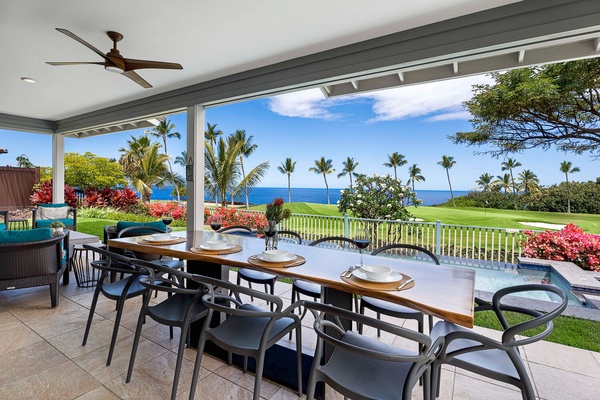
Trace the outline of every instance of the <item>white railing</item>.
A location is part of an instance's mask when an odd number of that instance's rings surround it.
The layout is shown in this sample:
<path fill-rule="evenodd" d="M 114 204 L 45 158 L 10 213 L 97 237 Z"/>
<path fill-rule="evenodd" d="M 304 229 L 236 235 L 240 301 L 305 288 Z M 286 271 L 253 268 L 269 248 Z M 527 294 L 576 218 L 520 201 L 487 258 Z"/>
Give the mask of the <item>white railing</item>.
<path fill-rule="evenodd" d="M 435 253 L 443 263 L 498 269 L 512 269 L 516 268 L 521 251 L 520 243 L 523 230 L 446 224 L 440 221 L 434 222 L 376 220 L 359 218 L 293 214 L 290 218 L 281 222 L 280 229 L 294 231 L 300 234 L 305 242 L 309 242 L 327 236 L 343 236 L 351 238 L 367 229 L 372 239 L 369 250 L 393 243 L 405 243 L 421 246 Z M 258 211 L 237 210 L 241 212 L 262 213 Z"/>

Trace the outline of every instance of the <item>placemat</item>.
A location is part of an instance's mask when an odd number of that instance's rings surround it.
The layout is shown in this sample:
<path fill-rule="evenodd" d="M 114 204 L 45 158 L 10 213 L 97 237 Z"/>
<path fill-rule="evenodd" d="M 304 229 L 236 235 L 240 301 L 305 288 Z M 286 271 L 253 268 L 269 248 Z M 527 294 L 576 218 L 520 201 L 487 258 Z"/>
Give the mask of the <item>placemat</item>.
<path fill-rule="evenodd" d="M 142 244 L 156 246 L 172 245 L 173 244 L 185 243 L 187 241 L 186 238 L 175 238 L 177 239 L 173 239 L 162 241 L 150 241 L 142 239 L 137 241 L 138 244 Z"/>
<path fill-rule="evenodd" d="M 340 276 L 343 281 L 350 284 L 361 287 L 370 289 L 379 290 L 391 290 L 396 291 L 398 287 L 402 285 L 405 281 L 411 278 L 407 275 L 400 273 L 402 275 L 402 279 L 398 282 L 386 283 L 371 282 L 360 279 L 352 275 L 348 278 L 344 276 Z M 409 289 L 415 286 L 415 281 L 412 282 L 403 287 L 401 291 Z"/>
<path fill-rule="evenodd" d="M 266 268 L 287 268 L 299 266 L 306 262 L 305 258 L 296 254 L 297 258 L 293 260 L 281 262 L 269 262 L 263 261 L 257 258 L 256 259 L 257 255 L 253 255 L 247 259 L 248 263 L 254 265 Z"/>
<path fill-rule="evenodd" d="M 238 245 L 234 245 L 234 247 L 226 249 L 218 250 L 212 250 L 204 249 L 197 247 L 193 247 L 189 250 L 194 253 L 210 255 L 224 255 L 236 253 L 242 251 L 242 246 Z"/>

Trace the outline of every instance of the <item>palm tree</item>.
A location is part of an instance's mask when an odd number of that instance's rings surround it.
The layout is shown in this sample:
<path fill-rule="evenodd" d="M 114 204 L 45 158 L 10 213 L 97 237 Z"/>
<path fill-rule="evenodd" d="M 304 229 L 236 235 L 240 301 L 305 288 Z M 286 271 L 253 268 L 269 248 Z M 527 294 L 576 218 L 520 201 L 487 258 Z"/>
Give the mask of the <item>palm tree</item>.
<path fill-rule="evenodd" d="M 15 158 L 17 162 L 17 167 L 22 168 L 34 168 L 35 166 L 29 159 L 27 155 L 23 154 Z"/>
<path fill-rule="evenodd" d="M 353 186 L 353 178 L 352 180 L 353 175 L 357 178 L 358 174 L 354 172 L 358 166 L 359 162 L 356 162 L 354 158 L 348 157 L 346 161 L 345 161 L 341 163 L 345 166 L 344 167 L 343 171 L 337 175 L 337 178 L 341 178 L 342 176 L 349 175 L 350 183 L 350 187 L 352 190 Z"/>
<path fill-rule="evenodd" d="M 510 174 L 506 173 L 502 176 L 497 176 L 497 180 L 493 181 L 493 186 L 499 190 L 504 190 L 504 193 L 507 194 L 512 191 L 511 187 L 511 183 Z"/>
<path fill-rule="evenodd" d="M 187 165 L 187 151 L 185 150 L 181 152 L 181 155 L 177 156 L 174 161 L 174 163 L 183 166 L 181 167 L 186 167 Z"/>
<path fill-rule="evenodd" d="M 310 168 L 309 167 L 309 172 L 314 172 L 318 174 L 322 174 L 325 182 L 328 202 L 330 205 L 330 201 L 329 190 L 326 175 L 335 172 L 332 163 L 331 159 L 324 160 L 326 159 L 322 156 L 320 160 L 315 160 L 315 166 Z"/>
<path fill-rule="evenodd" d="M 286 158 L 285 162 L 282 162 L 280 166 L 277 167 L 279 171 L 283 174 L 287 174 L 288 186 L 288 202 L 291 202 L 291 184 L 290 186 L 291 179 L 291 175 L 295 170 L 296 161 L 294 161 L 290 158 Z"/>
<path fill-rule="evenodd" d="M 494 178 L 492 174 L 486 173 L 485 173 L 480 175 L 479 179 L 476 180 L 479 189 L 482 189 L 483 192 L 491 192 L 493 187 L 492 183 Z"/>
<path fill-rule="evenodd" d="M 257 144 L 252 144 L 253 135 L 246 137 L 245 130 L 238 129 L 227 139 L 235 144 L 236 143 L 241 143 L 239 158 L 241 168 L 242 172 L 242 178 L 244 182 L 246 177 L 243 161 L 244 157 L 249 157 L 253 151 L 257 149 Z M 246 184 L 242 187 L 244 188 L 246 204 L 246 209 L 249 209 L 249 199 L 248 188 Z"/>
<path fill-rule="evenodd" d="M 412 184 L 412 190 L 414 193 L 415 189 L 415 182 L 424 182 L 425 180 L 424 176 L 420 173 L 422 173 L 421 169 L 416 164 L 411 165 L 408 170 L 409 172 L 409 180 Z"/>
<path fill-rule="evenodd" d="M 223 133 L 221 130 L 217 130 L 216 128 L 217 124 L 215 124 L 211 125 L 211 124 L 207 122 L 207 129 L 205 132 L 205 140 L 209 141 L 211 145 L 215 145 L 218 136 L 223 135 Z"/>
<path fill-rule="evenodd" d="M 525 194 L 529 194 L 533 191 L 539 191 L 539 179 L 536 174 L 529 170 L 525 170 L 519 174 L 518 178 L 520 182 L 519 189 L 522 189 Z"/>
<path fill-rule="evenodd" d="M 453 167 L 452 166 L 456 164 L 456 162 L 452 156 L 443 155 L 441 160 L 436 163 L 441 166 L 446 170 L 447 176 L 448 181 L 451 194 L 452 202 L 453 202 L 453 206 L 456 207 L 452 188 L 449 173 L 449 169 Z"/>
<path fill-rule="evenodd" d="M 502 171 L 507 171 L 507 169 L 510 173 L 510 177 L 512 184 L 513 191 L 514 197 L 514 207 L 516 211 L 518 209 L 517 204 L 517 190 L 513 174 L 513 169 L 522 166 L 522 164 L 512 158 L 509 158 L 509 159 L 501 164 L 502 166 Z"/>
<path fill-rule="evenodd" d="M 569 173 L 573 173 L 580 172 L 580 171 L 579 167 L 573 167 L 572 169 L 572 163 L 568 161 L 562 161 L 560 167 L 560 171 L 564 173 L 565 173 L 567 187 L 568 195 L 568 203 L 567 212 L 570 213 L 571 211 L 571 194 L 570 190 Z"/>
<path fill-rule="evenodd" d="M 146 130 L 145 133 L 158 138 L 162 139 L 163 142 L 164 154 L 168 156 L 167 144 L 167 140 L 172 138 L 181 139 L 181 134 L 178 132 L 172 132 L 173 129 L 175 129 L 175 125 L 170 122 L 170 120 L 162 119 L 159 124 L 150 130 Z M 177 198 L 178 203 L 181 201 L 179 187 L 176 185 L 175 187 Z M 167 160 L 168 165 L 170 174 L 173 175 L 172 165 L 171 164 L 170 157 L 168 157 Z"/>
<path fill-rule="evenodd" d="M 399 152 L 395 152 L 391 155 L 388 154 L 388 162 L 382 164 L 386 167 L 390 167 L 394 169 L 394 176 L 397 181 L 397 167 L 404 166 L 407 162 L 404 155 L 397 153 Z"/>
<path fill-rule="evenodd" d="M 175 186 L 184 184 L 182 179 L 178 176 L 169 172 L 166 163 L 168 159 L 167 155 L 159 152 L 161 145 L 158 143 L 152 143 L 148 136 L 144 135 L 138 138 L 132 137 L 127 142 L 128 148 L 122 148 L 118 150 L 123 153 L 119 161 L 123 166 L 125 174 L 129 179 L 134 187 L 140 192 L 144 201 L 149 202 L 153 187 L 163 187 L 168 183 L 174 184 Z"/>

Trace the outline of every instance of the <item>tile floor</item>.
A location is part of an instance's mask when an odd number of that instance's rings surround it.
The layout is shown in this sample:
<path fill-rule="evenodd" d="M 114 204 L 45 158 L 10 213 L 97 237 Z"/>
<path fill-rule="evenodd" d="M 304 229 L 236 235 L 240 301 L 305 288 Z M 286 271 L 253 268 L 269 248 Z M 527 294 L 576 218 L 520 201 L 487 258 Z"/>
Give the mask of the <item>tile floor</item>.
<path fill-rule="evenodd" d="M 60 306 L 51 309 L 48 287 L 0 292 L 0 399 L 101 399 L 169 399 L 178 340 L 169 340 L 168 329 L 149 320 L 144 327 L 131 383 L 124 384 L 140 300 L 127 300 L 113 360 L 110 368 L 105 365 L 115 314 L 114 303 L 100 296 L 87 346 L 82 347 L 81 342 L 92 296 L 93 290 L 77 288 L 72 277 L 70 286 L 61 286 Z M 600 354 L 545 342 L 525 346 L 523 353 L 534 381 L 539 400 L 597 399 L 600 385 Z M 209 356 L 204 356 L 196 399 L 251 399 L 254 377 Z M 442 372 L 442 391 L 440 399 L 521 399 L 520 393 L 509 386 L 478 377 L 465 371 L 448 368 Z M 178 398 L 188 399 L 195 351 L 187 348 L 179 384 Z M 275 383 L 264 380 L 261 395 L 265 399 L 280 400 L 298 398 L 293 391 Z M 307 351 L 312 352 L 315 340 L 309 316 L 303 322 L 303 344 Z M 278 283 L 275 291 L 289 303 L 291 285 Z M 421 399 L 421 392 L 417 387 L 413 394 L 413 399 Z M 337 399 L 342 397 L 328 390 L 327 398 Z M 497 336 L 498 332 L 485 330 L 487 334 Z M 412 326 L 407 320 L 405 326 Z"/>

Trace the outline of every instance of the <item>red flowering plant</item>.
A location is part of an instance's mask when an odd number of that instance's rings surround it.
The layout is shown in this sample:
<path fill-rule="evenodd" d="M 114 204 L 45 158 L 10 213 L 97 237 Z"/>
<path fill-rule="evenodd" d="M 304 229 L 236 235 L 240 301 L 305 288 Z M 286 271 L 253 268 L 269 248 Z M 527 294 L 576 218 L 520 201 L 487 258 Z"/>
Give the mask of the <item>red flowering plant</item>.
<path fill-rule="evenodd" d="M 160 202 L 152 202 L 148 204 L 149 214 L 154 217 L 159 218 L 165 215 L 169 214 L 176 220 L 185 220 L 187 217 L 187 210 L 185 206 L 182 206 L 175 202 L 168 202 L 164 203 Z"/>
<path fill-rule="evenodd" d="M 274 221 L 278 224 L 284 219 L 290 218 L 291 214 L 291 210 L 283 208 L 284 200 L 281 198 L 275 198 L 271 203 L 267 204 L 266 208 L 266 212 L 265 214 L 268 221 Z"/>
<path fill-rule="evenodd" d="M 535 233 L 529 230 L 524 231 L 526 238 L 521 243 L 524 255 L 532 258 L 559 261 L 569 261 L 574 263 L 585 270 L 600 271 L 600 238 L 596 235 L 584 233 L 582 229 L 571 223 L 559 231 L 547 231 L 540 233 Z"/>
<path fill-rule="evenodd" d="M 217 216 L 221 218 L 222 224 L 224 227 L 236 225 L 240 225 L 247 226 L 253 229 L 261 230 L 268 225 L 264 214 L 256 212 L 241 212 L 234 208 L 221 207 L 214 210 L 211 216 L 206 220 L 209 225 L 213 218 Z"/>

